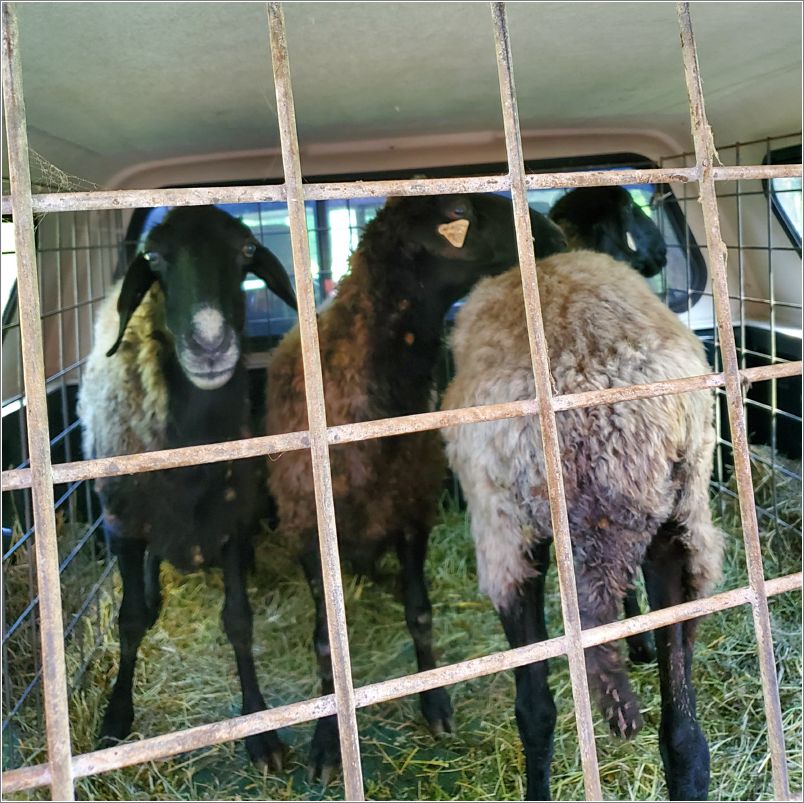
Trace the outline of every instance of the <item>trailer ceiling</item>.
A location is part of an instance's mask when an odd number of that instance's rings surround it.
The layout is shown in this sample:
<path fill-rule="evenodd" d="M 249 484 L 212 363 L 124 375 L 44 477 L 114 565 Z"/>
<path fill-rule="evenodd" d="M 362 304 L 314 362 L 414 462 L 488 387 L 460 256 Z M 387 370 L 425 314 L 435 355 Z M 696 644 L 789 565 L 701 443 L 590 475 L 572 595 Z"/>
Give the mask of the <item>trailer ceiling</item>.
<path fill-rule="evenodd" d="M 66 173 L 104 185 L 124 183 L 120 176 L 135 165 L 207 154 L 276 148 L 278 141 L 265 12 L 262 3 L 80 3 L 23 2 L 19 4 L 24 83 L 31 147 Z M 298 125 L 303 149 L 360 141 L 500 131 L 502 127 L 490 16 L 487 3 L 288 3 L 285 10 Z M 689 146 L 689 122 L 674 3 L 515 3 L 508 6 L 521 122 L 524 130 L 617 128 L 660 131 L 683 146 Z M 734 141 L 797 130 L 801 124 L 802 5 L 797 2 L 737 3 L 692 3 L 692 12 L 709 115 L 718 141 Z M 265 175 L 279 174 L 279 157 L 266 161 Z"/>

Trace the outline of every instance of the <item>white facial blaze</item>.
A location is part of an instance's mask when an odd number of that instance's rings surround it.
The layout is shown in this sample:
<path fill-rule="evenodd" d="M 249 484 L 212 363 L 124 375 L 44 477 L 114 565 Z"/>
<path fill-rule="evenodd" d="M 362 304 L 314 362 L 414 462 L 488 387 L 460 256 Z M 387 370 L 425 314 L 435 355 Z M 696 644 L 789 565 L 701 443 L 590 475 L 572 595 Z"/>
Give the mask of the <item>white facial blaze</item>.
<path fill-rule="evenodd" d="M 193 315 L 193 323 L 194 329 L 198 336 L 206 343 L 218 343 L 222 338 L 225 322 L 222 313 L 214 307 L 207 306 L 202 308 Z"/>
<path fill-rule="evenodd" d="M 630 232 L 626 232 L 626 242 L 628 247 L 632 252 L 636 252 L 636 244 L 634 238 Z"/>

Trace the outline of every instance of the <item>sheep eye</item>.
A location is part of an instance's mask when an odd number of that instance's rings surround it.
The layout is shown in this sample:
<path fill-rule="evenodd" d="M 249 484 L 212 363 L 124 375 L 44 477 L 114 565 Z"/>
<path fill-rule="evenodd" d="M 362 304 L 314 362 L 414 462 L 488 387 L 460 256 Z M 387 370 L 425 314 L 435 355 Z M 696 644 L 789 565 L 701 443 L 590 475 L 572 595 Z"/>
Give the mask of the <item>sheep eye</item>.
<path fill-rule="evenodd" d="M 252 259 L 255 255 L 257 250 L 257 244 L 252 242 L 248 242 L 243 246 L 242 251 L 243 256 L 248 259 Z"/>
<path fill-rule="evenodd" d="M 148 251 L 144 253 L 144 257 L 149 264 L 153 267 L 158 267 L 162 265 L 164 261 L 162 257 L 158 252 L 154 251 Z"/>

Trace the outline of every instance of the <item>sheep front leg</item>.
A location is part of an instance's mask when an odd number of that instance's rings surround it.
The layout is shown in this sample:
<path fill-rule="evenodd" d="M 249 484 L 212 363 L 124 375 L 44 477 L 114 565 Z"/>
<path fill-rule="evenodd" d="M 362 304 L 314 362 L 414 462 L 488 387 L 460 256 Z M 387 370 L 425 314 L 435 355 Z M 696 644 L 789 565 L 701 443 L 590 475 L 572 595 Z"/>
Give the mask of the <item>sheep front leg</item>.
<path fill-rule="evenodd" d="M 556 707 L 548 682 L 548 663 L 546 660 L 515 669 L 516 691 L 515 714 L 525 754 L 527 787 L 526 800 L 550 800 L 549 780 L 553 748 L 553 737 L 556 720 Z M 503 610 L 498 612 L 510 647 L 515 648 L 542 641 L 548 638 L 544 609 L 544 587 L 549 558 L 549 544 L 535 546 L 532 555 L 537 574 L 523 583 L 516 598 Z"/>
<path fill-rule="evenodd" d="M 696 717 L 696 701 L 691 679 L 691 672 L 696 620 L 689 620 L 655 630 L 662 707 L 659 740 L 669 795 L 672 800 L 703 800 L 707 798 L 710 774 L 710 761 L 707 743 Z M 663 528 L 650 546 L 644 568 L 649 601 L 653 611 L 694 599 L 696 595 L 687 589 L 685 577 L 690 558 L 685 547 L 668 528 Z"/>
<path fill-rule="evenodd" d="M 145 595 L 144 566 L 145 545 L 142 541 L 111 534 L 110 541 L 117 556 L 123 589 L 123 595 L 119 611 L 118 624 L 120 647 L 120 658 L 117 678 L 104 715 L 97 743 L 100 748 L 112 746 L 130 734 L 134 716 L 132 695 L 134 674 L 138 649 L 150 624 Z"/>
<path fill-rule="evenodd" d="M 161 558 L 148 550 L 145 560 L 144 590 L 146 607 L 148 613 L 147 626 L 149 628 L 153 626 L 157 620 L 161 609 L 162 601 L 160 579 L 160 574 Z"/>
<path fill-rule="evenodd" d="M 242 538 L 237 538 L 234 543 L 230 540 L 223 548 L 223 564 L 225 600 L 222 612 L 222 621 L 225 632 L 234 650 L 242 694 L 242 715 L 267 709 L 257 681 L 252 649 L 252 612 L 246 591 L 245 583 L 248 555 L 248 551 Z M 283 745 L 274 731 L 268 731 L 245 738 L 247 751 L 253 763 L 259 768 L 272 765 L 278 772 L 282 769 Z"/>
<path fill-rule="evenodd" d="M 308 583 L 315 608 L 315 619 L 313 643 L 318 662 L 322 695 L 333 694 L 334 688 L 325 604 L 323 593 L 323 580 L 316 533 L 306 540 L 308 545 L 301 557 L 302 566 Z M 339 732 L 336 715 L 329 715 L 318 720 L 312 741 L 308 769 L 308 777 L 311 782 L 319 778 L 325 787 L 328 783 L 334 770 L 341 762 Z"/>
<path fill-rule="evenodd" d="M 397 549 L 402 575 L 406 623 L 414 643 L 419 671 L 432 669 L 436 666 L 432 641 L 432 611 L 424 575 L 424 568 L 429 532 L 416 530 L 404 533 L 397 540 Z M 422 692 L 420 696 L 421 709 L 432 732 L 437 736 L 445 732 L 452 732 L 454 728 L 450 699 L 444 687 Z"/>

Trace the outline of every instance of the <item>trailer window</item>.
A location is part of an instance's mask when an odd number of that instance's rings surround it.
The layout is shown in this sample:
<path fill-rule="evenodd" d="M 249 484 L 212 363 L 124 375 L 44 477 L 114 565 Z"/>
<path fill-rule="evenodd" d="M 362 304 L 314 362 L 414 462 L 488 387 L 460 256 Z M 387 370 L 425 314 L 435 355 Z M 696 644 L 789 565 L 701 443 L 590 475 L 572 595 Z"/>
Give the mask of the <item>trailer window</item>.
<path fill-rule="evenodd" d="M 788 177 L 786 178 L 775 178 L 763 181 L 765 192 L 769 195 L 774 213 L 793 244 L 801 253 L 802 235 L 802 177 Z M 800 164 L 802 157 L 801 145 L 793 146 L 770 151 L 763 162 L 770 164 Z"/>

